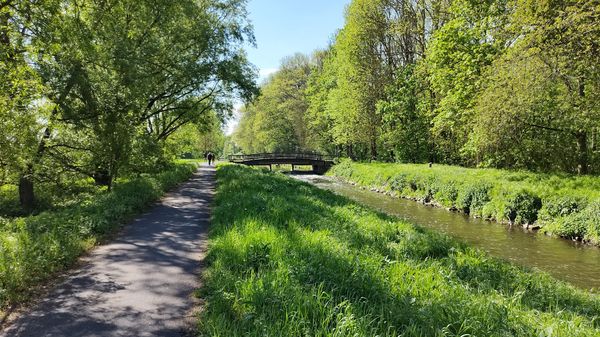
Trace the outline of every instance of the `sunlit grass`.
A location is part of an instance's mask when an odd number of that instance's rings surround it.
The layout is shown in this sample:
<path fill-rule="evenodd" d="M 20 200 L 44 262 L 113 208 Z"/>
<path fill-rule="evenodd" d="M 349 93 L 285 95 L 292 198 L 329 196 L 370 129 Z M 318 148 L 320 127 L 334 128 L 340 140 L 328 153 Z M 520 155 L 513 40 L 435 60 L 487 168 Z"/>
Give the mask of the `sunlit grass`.
<path fill-rule="evenodd" d="M 0 311 L 8 305 L 17 304 L 29 298 L 32 294 L 34 287 L 46 281 L 56 273 L 70 266 L 80 255 L 106 236 L 118 229 L 123 222 L 141 211 L 158 198 L 167 190 L 190 177 L 197 167 L 193 163 L 179 163 L 160 173 L 119 180 L 111 192 L 78 195 L 69 205 L 51 210 L 32 216 L 7 219 L 0 222 Z"/>
<path fill-rule="evenodd" d="M 218 167 L 218 187 L 210 236 L 209 266 L 205 273 L 201 293 L 207 303 L 198 321 L 201 336 L 593 336 L 599 334 L 600 297 L 572 287 L 541 273 L 531 272 L 495 259 L 443 236 L 376 212 L 334 194 L 288 178 L 281 174 L 229 165 Z"/>

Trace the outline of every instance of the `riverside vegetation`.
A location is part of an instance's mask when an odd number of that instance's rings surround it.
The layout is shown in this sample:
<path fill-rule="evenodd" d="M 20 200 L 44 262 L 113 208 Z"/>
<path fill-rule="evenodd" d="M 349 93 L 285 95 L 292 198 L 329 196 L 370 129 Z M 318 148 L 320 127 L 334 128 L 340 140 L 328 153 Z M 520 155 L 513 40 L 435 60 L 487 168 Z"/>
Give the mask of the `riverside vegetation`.
<path fill-rule="evenodd" d="M 345 160 L 333 167 L 329 174 L 364 187 L 377 189 L 399 197 L 410 198 L 466 213 L 476 217 L 533 228 L 539 228 L 542 232 L 570 239 L 580 240 L 600 246 L 600 178 L 591 176 L 558 175 L 491 169 L 472 169 L 455 166 L 416 164 L 357 163 Z"/>
<path fill-rule="evenodd" d="M 498 260 L 446 237 L 374 211 L 342 197 L 279 174 L 233 165 L 224 165 L 217 168 L 218 186 L 214 209 L 207 268 L 201 293 L 207 302 L 199 320 L 200 335 L 207 336 L 545 336 L 598 336 L 600 327 L 600 297 L 596 294 L 577 289 L 545 274 L 524 269 Z"/>
<path fill-rule="evenodd" d="M 36 215 L 21 217 L 0 217 L 0 311 L 10 305 L 19 303 L 29 298 L 37 286 L 72 265 L 79 256 L 107 236 L 115 232 L 125 221 L 141 211 L 167 191 L 179 183 L 188 179 L 198 166 L 191 162 L 178 162 L 155 174 L 145 174 L 124 178 L 117 181 L 112 191 L 106 194 L 105 189 L 95 186 L 92 181 L 80 180 L 77 187 L 64 194 L 60 203 Z M 1 202 L 5 204 L 18 204 L 17 193 L 4 193 Z M 10 190 L 5 185 L 3 191 Z"/>

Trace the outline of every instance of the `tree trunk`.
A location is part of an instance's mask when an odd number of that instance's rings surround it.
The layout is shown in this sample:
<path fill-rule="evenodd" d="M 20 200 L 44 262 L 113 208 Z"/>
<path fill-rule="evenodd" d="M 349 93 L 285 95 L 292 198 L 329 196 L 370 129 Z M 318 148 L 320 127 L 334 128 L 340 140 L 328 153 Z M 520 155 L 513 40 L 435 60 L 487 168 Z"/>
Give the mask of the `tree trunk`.
<path fill-rule="evenodd" d="M 378 153 L 377 152 L 377 143 L 375 138 L 373 136 L 370 143 L 370 146 L 371 160 L 376 160 L 377 158 Z"/>
<path fill-rule="evenodd" d="M 350 142 L 347 146 L 347 154 L 350 159 L 355 160 L 353 149 L 353 146 Z"/>
<path fill-rule="evenodd" d="M 587 141 L 587 134 L 585 131 L 581 131 L 575 134 L 577 142 L 578 152 L 578 173 L 582 175 L 589 173 L 588 167 L 589 165 L 589 161 Z"/>
<path fill-rule="evenodd" d="M 107 169 L 98 169 L 92 174 L 92 178 L 93 178 L 96 185 L 99 186 L 107 186 L 110 188 L 112 184 L 112 177 Z"/>
<path fill-rule="evenodd" d="M 26 211 L 29 212 L 34 208 L 35 204 L 35 198 L 33 176 L 33 169 L 31 166 L 20 176 L 18 189 L 19 193 L 19 198 L 21 207 Z"/>
<path fill-rule="evenodd" d="M 21 206 L 26 210 L 31 209 L 35 202 L 35 197 L 33 185 L 34 184 L 33 180 L 35 167 L 42 159 L 46 150 L 46 142 L 51 138 L 51 122 L 58 113 L 58 107 L 70 92 L 75 83 L 75 76 L 71 76 L 68 81 L 66 86 L 58 98 L 55 103 L 56 104 L 51 113 L 49 119 L 48 124 L 38 144 L 37 150 L 26 169 L 21 176 L 19 183 L 19 195 Z"/>

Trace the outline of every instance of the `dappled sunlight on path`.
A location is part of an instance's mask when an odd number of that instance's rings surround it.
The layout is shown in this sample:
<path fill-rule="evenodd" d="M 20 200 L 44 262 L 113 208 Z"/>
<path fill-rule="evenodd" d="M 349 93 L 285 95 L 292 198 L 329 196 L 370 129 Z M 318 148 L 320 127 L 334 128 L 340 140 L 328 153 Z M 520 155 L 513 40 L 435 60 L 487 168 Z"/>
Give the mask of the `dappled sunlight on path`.
<path fill-rule="evenodd" d="M 1 336 L 180 336 L 188 333 L 194 320 L 194 305 L 193 292 L 198 286 L 198 275 L 206 247 L 210 213 L 209 207 L 214 191 L 214 168 L 202 167 L 191 180 L 163 198 L 160 203 L 129 225 L 118 239 L 93 251 L 87 258 L 83 267 L 75 271 L 30 312 L 17 319 Z"/>

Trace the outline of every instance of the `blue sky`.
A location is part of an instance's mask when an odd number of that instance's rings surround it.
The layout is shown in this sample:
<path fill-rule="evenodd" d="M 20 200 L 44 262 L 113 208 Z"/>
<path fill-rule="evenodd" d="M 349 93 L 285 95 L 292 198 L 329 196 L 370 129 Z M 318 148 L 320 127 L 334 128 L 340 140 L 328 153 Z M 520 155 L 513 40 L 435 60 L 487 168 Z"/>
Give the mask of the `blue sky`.
<path fill-rule="evenodd" d="M 300 52 L 308 54 L 318 48 L 326 47 L 335 31 L 343 26 L 345 7 L 351 0 L 250 0 L 248 4 L 249 15 L 254 28 L 255 35 L 257 42 L 257 48 L 247 48 L 249 60 L 260 69 L 263 77 L 278 68 L 281 58 Z"/>

